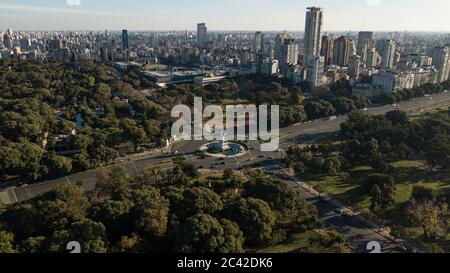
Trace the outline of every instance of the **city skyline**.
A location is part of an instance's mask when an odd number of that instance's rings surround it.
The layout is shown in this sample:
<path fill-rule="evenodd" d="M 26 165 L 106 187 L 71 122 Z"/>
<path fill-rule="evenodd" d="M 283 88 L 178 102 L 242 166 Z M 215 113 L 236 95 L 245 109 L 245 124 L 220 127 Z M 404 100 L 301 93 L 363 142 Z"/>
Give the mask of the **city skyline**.
<path fill-rule="evenodd" d="M 410 31 L 445 32 L 450 31 L 450 23 L 446 18 L 446 12 L 450 7 L 450 2 L 443 0 L 435 0 L 431 7 L 426 1 L 420 0 L 407 1 L 403 0 L 394 1 L 376 0 L 327 0 L 305 1 L 283 0 L 279 1 L 267 0 L 215 0 L 213 5 L 207 0 L 177 1 L 169 0 L 165 2 L 136 0 L 128 1 L 126 5 L 118 1 L 110 1 L 106 7 L 102 0 L 60 0 L 56 1 L 44 0 L 37 1 L 21 0 L 12 2 L 0 0 L 0 24 L 2 29 L 11 28 L 24 31 L 33 30 L 101 30 L 105 29 L 116 30 L 126 29 L 138 31 L 177 30 L 195 30 L 197 23 L 206 22 L 210 31 L 252 31 L 256 30 L 269 31 L 287 30 L 292 31 L 304 31 L 305 16 L 304 11 L 308 6 L 323 7 L 325 16 L 324 31 L 356 31 L 360 30 L 381 31 Z"/>

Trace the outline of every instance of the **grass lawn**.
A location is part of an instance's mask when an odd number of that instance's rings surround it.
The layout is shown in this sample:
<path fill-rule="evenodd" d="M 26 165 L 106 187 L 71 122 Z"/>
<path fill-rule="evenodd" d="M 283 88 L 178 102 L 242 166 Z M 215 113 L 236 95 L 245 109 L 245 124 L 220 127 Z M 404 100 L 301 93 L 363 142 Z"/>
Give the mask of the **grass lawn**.
<path fill-rule="evenodd" d="M 294 234 L 290 235 L 289 239 L 285 242 L 278 245 L 265 248 L 255 251 L 258 253 L 339 253 L 342 251 L 337 248 L 326 248 L 318 246 L 310 247 L 309 240 L 311 237 L 316 235 L 318 231 L 310 230 L 303 233 Z"/>
<path fill-rule="evenodd" d="M 395 198 L 395 205 L 391 208 L 391 212 L 396 211 L 399 207 L 410 199 L 414 186 L 423 186 L 429 188 L 438 190 L 450 187 L 450 178 L 447 173 L 430 172 L 424 168 L 422 163 L 418 161 L 401 161 L 393 164 L 394 168 L 393 176 L 396 182 L 397 192 Z M 362 180 L 375 172 L 369 167 L 359 167 L 352 169 L 349 175 L 324 176 L 309 182 L 319 190 L 326 192 L 349 205 L 360 210 L 364 213 L 369 213 L 370 197 L 362 189 Z"/>

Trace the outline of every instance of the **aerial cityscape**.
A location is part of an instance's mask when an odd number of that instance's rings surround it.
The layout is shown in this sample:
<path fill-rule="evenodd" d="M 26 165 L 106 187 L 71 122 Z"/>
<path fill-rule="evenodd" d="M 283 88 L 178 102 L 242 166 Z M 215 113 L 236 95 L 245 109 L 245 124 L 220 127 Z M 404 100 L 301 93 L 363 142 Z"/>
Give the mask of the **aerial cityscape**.
<path fill-rule="evenodd" d="M 414 0 L 399 13 L 399 4 L 380 0 L 318 1 L 223 0 L 213 1 L 194 0 L 183 3 L 131 0 L 136 11 L 114 1 L 106 8 L 100 1 L 69 0 L 53 5 L 51 1 L 21 1 L 0 4 L 0 253 L 183 253 L 187 254 L 374 253 L 450 253 L 450 247 L 450 26 L 448 1 L 437 0 L 432 4 Z M 180 261 L 179 268 L 214 268 L 214 261 Z M 253 267 L 272 267 L 272 260 L 263 260 Z M 427 7 L 432 19 L 418 18 Z M 152 9 L 155 18 L 145 17 L 145 8 Z M 228 267 L 243 267 L 228 260 Z M 205 138 L 206 133 L 215 134 L 215 138 Z"/>

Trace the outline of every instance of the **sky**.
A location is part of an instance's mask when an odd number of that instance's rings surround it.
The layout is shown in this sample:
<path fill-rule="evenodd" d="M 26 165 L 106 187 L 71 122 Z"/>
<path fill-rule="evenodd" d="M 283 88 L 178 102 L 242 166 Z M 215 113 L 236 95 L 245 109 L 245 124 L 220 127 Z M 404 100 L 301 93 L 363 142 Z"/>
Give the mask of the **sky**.
<path fill-rule="evenodd" d="M 210 30 L 223 30 L 304 31 L 306 6 L 319 6 L 324 8 L 324 31 L 357 31 L 361 30 L 376 31 L 431 31 L 450 32 L 450 0 L 0 0 L 0 31 L 9 28 L 20 30 L 116 30 L 124 29 L 136 30 L 194 30 L 198 22 L 205 22 Z"/>

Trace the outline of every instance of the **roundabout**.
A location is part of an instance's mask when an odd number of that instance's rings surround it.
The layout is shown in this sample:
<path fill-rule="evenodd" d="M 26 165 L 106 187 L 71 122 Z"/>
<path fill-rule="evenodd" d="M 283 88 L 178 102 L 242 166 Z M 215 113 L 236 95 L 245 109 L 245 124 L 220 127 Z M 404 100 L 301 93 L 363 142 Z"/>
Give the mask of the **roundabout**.
<path fill-rule="evenodd" d="M 224 139 L 223 140 L 210 142 L 205 144 L 200 147 L 200 151 L 203 155 L 211 157 L 222 158 L 234 158 L 242 156 L 246 154 L 248 149 L 243 145 L 236 142 L 229 142 Z"/>

